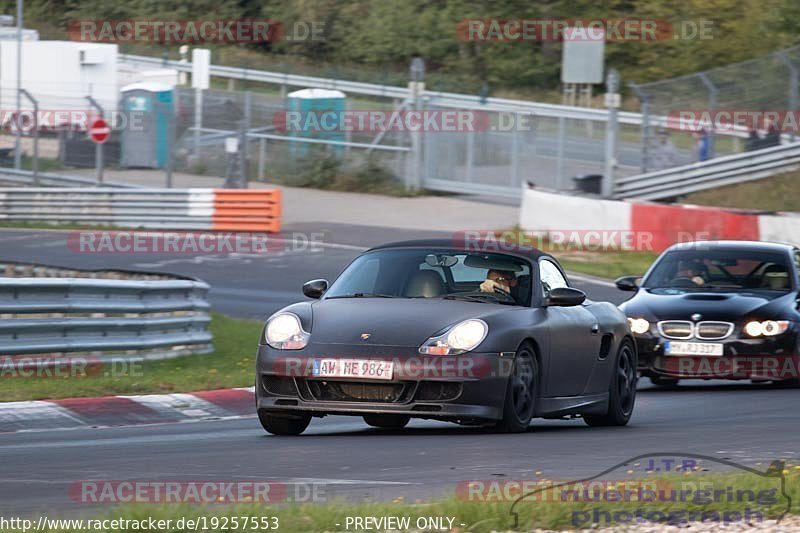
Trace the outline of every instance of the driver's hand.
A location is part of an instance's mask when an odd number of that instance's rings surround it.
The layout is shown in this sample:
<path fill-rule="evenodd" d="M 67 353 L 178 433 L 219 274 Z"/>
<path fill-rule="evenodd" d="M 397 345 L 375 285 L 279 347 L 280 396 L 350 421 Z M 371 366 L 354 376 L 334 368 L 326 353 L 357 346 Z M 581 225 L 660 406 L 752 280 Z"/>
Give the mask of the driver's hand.
<path fill-rule="evenodd" d="M 703 277 L 699 276 L 695 276 L 691 278 L 691 280 L 692 282 L 697 285 L 704 285 L 705 283 L 705 281 Z"/>
<path fill-rule="evenodd" d="M 494 289 L 499 287 L 499 284 L 493 280 L 487 278 L 480 286 L 480 291 L 486 293 L 492 293 L 496 290 Z"/>

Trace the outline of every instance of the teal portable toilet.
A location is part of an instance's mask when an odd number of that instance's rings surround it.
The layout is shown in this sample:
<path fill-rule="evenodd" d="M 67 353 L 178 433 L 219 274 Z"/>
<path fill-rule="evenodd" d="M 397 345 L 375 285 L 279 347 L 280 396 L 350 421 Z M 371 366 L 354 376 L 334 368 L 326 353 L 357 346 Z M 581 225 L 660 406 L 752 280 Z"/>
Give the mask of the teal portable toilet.
<path fill-rule="evenodd" d="M 312 88 L 295 91 L 288 94 L 288 112 L 295 116 L 287 116 L 287 122 L 299 116 L 299 128 L 287 124 L 287 132 L 289 137 L 300 137 L 339 141 L 346 141 L 346 133 L 338 124 L 345 111 L 346 93 L 336 90 Z M 306 156 L 312 144 L 300 142 L 290 142 L 290 152 L 293 157 Z M 343 146 L 328 145 L 329 150 L 333 153 L 340 155 L 344 152 Z"/>
<path fill-rule="evenodd" d="M 153 168 L 164 168 L 167 164 L 170 147 L 170 133 L 175 121 L 174 100 L 174 88 L 169 84 L 158 82 L 143 82 L 125 86 L 121 89 L 122 101 L 120 106 L 126 122 L 122 131 L 120 164 L 124 167 Z"/>

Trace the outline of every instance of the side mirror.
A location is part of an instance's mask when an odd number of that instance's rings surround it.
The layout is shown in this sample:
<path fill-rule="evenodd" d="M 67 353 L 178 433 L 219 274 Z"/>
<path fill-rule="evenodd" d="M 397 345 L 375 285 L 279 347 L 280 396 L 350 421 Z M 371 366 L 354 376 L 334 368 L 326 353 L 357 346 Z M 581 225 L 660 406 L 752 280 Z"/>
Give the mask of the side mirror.
<path fill-rule="evenodd" d="M 639 282 L 641 278 L 638 276 L 625 276 L 619 278 L 615 280 L 616 287 L 622 291 L 628 291 L 630 292 L 637 291 L 639 287 Z"/>
<path fill-rule="evenodd" d="M 558 287 L 551 290 L 547 299 L 547 305 L 554 306 L 574 306 L 579 305 L 585 301 L 586 297 L 585 293 L 578 289 L 570 287 Z"/>
<path fill-rule="evenodd" d="M 304 296 L 315 299 L 319 299 L 324 293 L 328 288 L 328 281 L 324 279 L 317 279 L 306 282 L 302 288 Z"/>

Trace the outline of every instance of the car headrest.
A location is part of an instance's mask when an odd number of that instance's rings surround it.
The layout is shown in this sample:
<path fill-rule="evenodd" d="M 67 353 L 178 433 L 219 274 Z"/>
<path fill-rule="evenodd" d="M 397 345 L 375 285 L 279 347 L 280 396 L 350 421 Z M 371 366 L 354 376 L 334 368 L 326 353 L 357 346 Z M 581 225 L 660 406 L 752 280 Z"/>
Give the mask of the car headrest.
<path fill-rule="evenodd" d="M 406 297 L 423 297 L 427 298 L 440 296 L 445 293 L 445 288 L 444 283 L 441 277 L 437 272 L 430 270 L 422 270 L 412 275 L 408 281 L 404 292 Z"/>
<path fill-rule="evenodd" d="M 773 265 L 766 268 L 763 274 L 760 287 L 775 290 L 783 290 L 789 288 L 789 278 L 788 273 L 785 268 L 779 265 Z"/>

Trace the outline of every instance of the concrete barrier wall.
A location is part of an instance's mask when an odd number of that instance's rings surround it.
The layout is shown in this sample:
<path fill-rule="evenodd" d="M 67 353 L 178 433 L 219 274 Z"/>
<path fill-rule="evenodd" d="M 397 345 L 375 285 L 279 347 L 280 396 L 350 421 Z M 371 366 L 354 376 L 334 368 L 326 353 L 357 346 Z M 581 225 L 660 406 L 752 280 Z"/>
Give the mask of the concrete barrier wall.
<path fill-rule="evenodd" d="M 662 251 L 674 243 L 698 240 L 754 240 L 786 242 L 800 245 L 800 214 L 778 214 L 764 215 L 735 210 L 689 205 L 607 200 L 562 194 L 534 189 L 525 189 L 520 214 L 520 226 L 524 231 L 547 236 L 554 242 L 594 243 L 601 242 L 627 249 Z"/>

